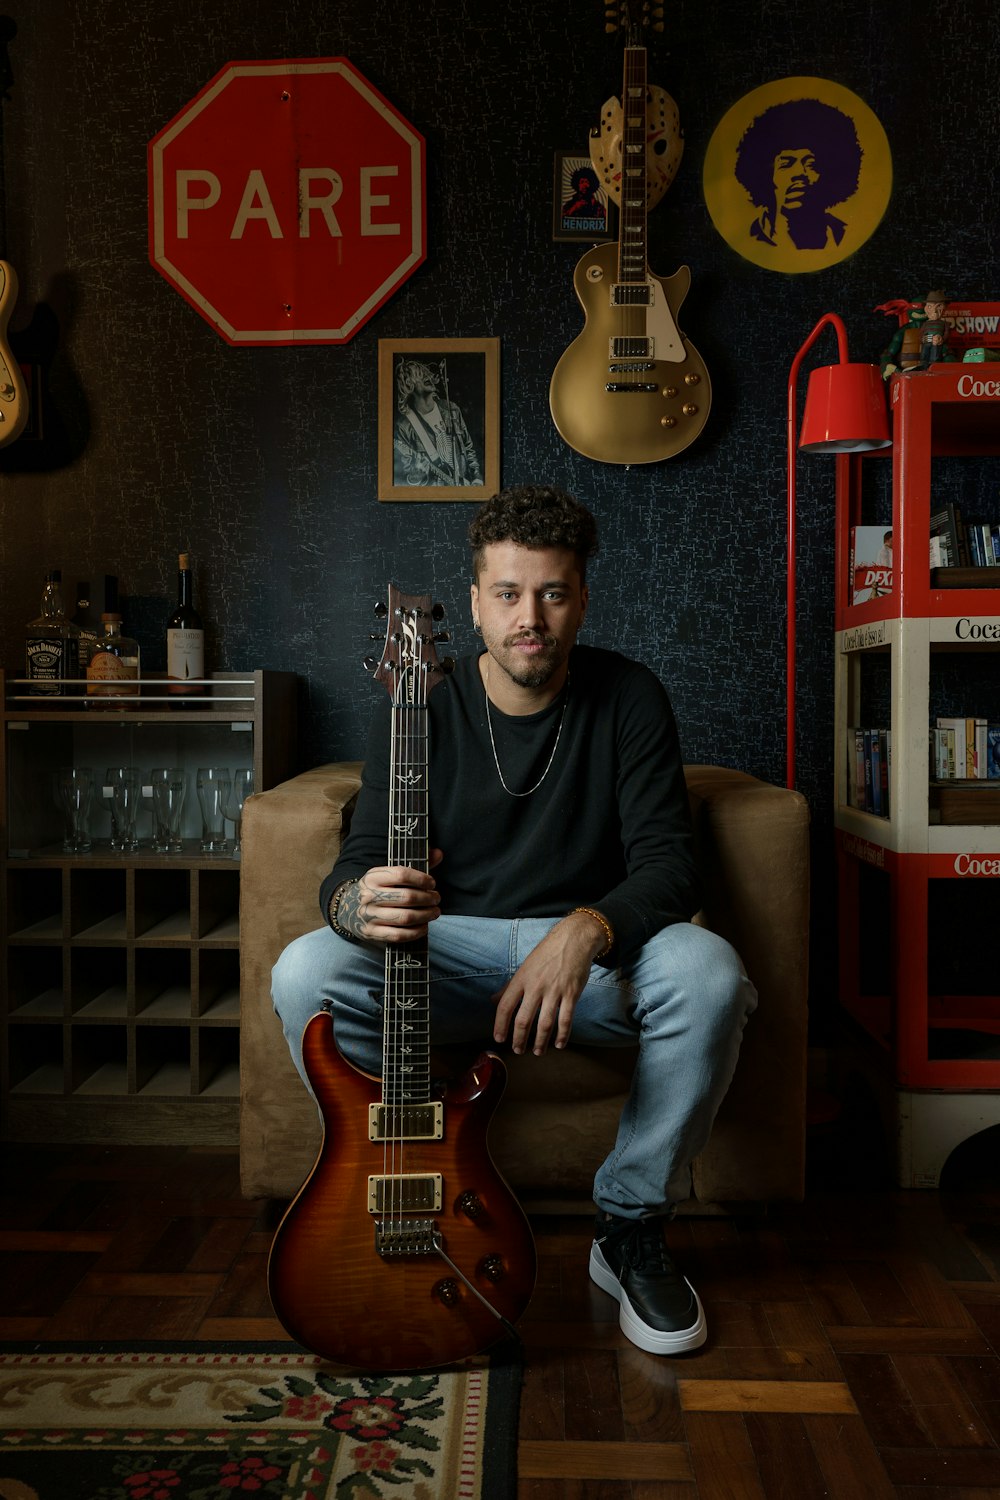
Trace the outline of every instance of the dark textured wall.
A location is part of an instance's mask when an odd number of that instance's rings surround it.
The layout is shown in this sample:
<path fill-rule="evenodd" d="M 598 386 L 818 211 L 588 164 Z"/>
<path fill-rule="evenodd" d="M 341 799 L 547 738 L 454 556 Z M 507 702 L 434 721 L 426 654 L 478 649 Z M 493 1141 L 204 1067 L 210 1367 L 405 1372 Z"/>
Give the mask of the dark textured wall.
<path fill-rule="evenodd" d="M 1000 54 L 1000 9 L 989 1 L 728 0 L 668 2 L 665 37 L 650 39 L 649 77 L 676 96 L 687 141 L 678 179 L 650 219 L 650 265 L 663 275 L 688 261 L 694 282 L 680 321 L 711 369 L 715 405 L 704 437 L 674 461 L 629 469 L 590 463 L 562 443 L 547 414 L 550 370 L 583 321 L 570 282 L 580 248 L 550 240 L 552 150 L 583 150 L 603 100 L 620 90 L 621 39 L 605 37 L 601 4 L 432 0 L 417 8 L 370 0 L 129 0 L 7 0 L 20 31 L 10 51 L 15 80 L 5 111 L 9 254 L 23 283 L 14 329 L 45 360 L 47 439 L 0 451 L 2 622 L 7 667 L 19 667 L 22 624 L 35 613 L 43 569 L 117 572 L 149 666 L 162 666 L 161 628 L 172 602 L 176 551 L 190 548 L 214 666 L 287 668 L 300 673 L 306 761 L 359 755 L 373 691 L 359 663 L 386 578 L 447 601 L 461 649 L 470 645 L 464 536 L 471 509 L 458 503 L 379 504 L 375 497 L 377 339 L 498 335 L 502 342 L 502 479 L 559 481 L 590 503 L 602 523 L 606 546 L 593 572 L 587 635 L 642 658 L 664 676 L 679 714 L 687 760 L 727 763 L 780 782 L 784 773 L 784 404 L 789 361 L 821 313 L 832 308 L 846 317 L 854 357 L 875 357 L 890 329 L 875 304 L 924 292 L 935 281 L 974 301 L 998 296 L 995 176 L 1000 144 L 994 59 Z M 147 263 L 146 142 L 230 59 L 346 55 L 427 137 L 429 259 L 347 346 L 267 350 L 230 348 Z M 753 86 L 794 73 L 824 76 L 858 92 L 880 116 L 894 153 L 895 185 L 885 221 L 858 254 L 825 272 L 784 278 L 744 262 L 716 235 L 701 196 L 701 167 L 711 132 L 726 109 Z M 816 979 L 829 975 L 832 733 L 833 469 L 824 460 L 800 463 L 800 780 L 815 813 Z M 834 358 L 829 333 L 812 362 Z"/>

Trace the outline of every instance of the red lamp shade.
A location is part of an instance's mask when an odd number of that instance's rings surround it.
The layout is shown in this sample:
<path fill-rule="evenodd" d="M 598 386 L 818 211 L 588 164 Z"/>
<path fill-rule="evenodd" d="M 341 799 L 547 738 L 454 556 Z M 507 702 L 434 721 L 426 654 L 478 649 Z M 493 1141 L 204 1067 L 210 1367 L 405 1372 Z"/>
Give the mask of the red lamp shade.
<path fill-rule="evenodd" d="M 810 373 L 799 439 L 799 450 L 820 454 L 830 454 L 877 449 L 891 446 L 884 386 L 878 367 L 872 364 L 841 363 L 815 369 Z"/>

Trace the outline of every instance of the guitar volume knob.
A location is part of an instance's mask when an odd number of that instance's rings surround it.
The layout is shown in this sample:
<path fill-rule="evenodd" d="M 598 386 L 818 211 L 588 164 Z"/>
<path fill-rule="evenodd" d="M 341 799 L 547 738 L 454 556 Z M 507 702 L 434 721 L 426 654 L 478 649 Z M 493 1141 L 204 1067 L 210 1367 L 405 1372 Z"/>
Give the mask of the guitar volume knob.
<path fill-rule="evenodd" d="M 660 425 L 667 428 L 671 428 L 676 426 L 676 419 L 672 416 L 663 416 L 660 420 Z"/>
<path fill-rule="evenodd" d="M 684 377 L 685 384 L 689 386 L 696 386 L 700 381 L 700 375 L 696 372 L 687 372 Z"/>
<path fill-rule="evenodd" d="M 685 416 L 692 416 L 698 413 L 698 408 L 694 403 L 686 402 L 682 407 L 682 411 Z"/>
<path fill-rule="evenodd" d="M 663 388 L 662 393 L 665 398 L 672 399 L 676 397 L 678 393 L 677 387 L 668 386 Z"/>

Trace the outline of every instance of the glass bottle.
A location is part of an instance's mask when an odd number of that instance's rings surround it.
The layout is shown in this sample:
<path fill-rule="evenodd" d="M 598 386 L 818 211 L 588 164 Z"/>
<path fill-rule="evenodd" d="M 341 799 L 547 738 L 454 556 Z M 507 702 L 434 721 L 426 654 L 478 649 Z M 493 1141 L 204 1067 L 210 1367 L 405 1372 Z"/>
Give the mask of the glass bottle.
<path fill-rule="evenodd" d="M 91 604 L 91 586 L 89 580 L 78 580 L 76 588 L 76 606 L 72 619 L 79 631 L 78 645 L 79 668 L 81 677 L 85 677 L 90 655 L 101 632 L 101 624 Z"/>
<path fill-rule="evenodd" d="M 87 667 L 87 706 L 111 708 L 126 708 L 129 700 L 139 695 L 140 653 L 138 643 L 121 633 L 121 614 L 106 611 L 102 616 L 103 633 L 97 640 L 91 652 Z"/>
<path fill-rule="evenodd" d="M 46 574 L 39 616 L 29 623 L 26 630 L 26 676 L 29 680 L 28 692 L 33 695 L 58 696 L 72 691 L 64 679 L 76 679 L 80 676 L 79 657 L 79 629 L 66 616 L 61 595 L 61 570 L 55 568 Z"/>
<path fill-rule="evenodd" d="M 192 602 L 192 578 L 188 553 L 180 553 L 178 563 L 178 605 L 168 620 L 166 628 L 167 662 L 167 692 L 178 695 L 196 695 L 205 691 L 199 679 L 204 677 L 204 632 L 201 618 Z"/>

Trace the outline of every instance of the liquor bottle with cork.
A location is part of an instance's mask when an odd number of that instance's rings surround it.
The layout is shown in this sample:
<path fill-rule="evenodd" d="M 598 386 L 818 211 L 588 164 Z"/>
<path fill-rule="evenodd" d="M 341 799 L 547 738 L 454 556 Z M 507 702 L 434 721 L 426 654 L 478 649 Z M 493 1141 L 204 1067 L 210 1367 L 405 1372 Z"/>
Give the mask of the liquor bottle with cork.
<path fill-rule="evenodd" d="M 66 617 L 61 592 L 61 569 L 52 569 L 46 575 L 39 616 L 29 623 L 26 630 L 26 676 L 29 680 L 28 692 L 33 695 L 53 697 L 73 692 L 64 679 L 77 679 L 80 675 L 79 652 L 79 629 Z"/>
<path fill-rule="evenodd" d="M 201 680 L 204 676 L 204 632 L 201 618 L 193 603 L 192 578 L 189 555 L 181 552 L 178 561 L 178 604 L 166 625 L 167 666 L 166 691 L 177 698 L 179 703 L 203 694 L 204 688 Z"/>
<path fill-rule="evenodd" d="M 140 651 L 137 641 L 122 634 L 122 615 L 116 611 L 106 611 L 101 615 L 103 632 L 91 650 L 87 667 L 87 703 L 89 707 L 124 709 L 139 695 Z"/>

